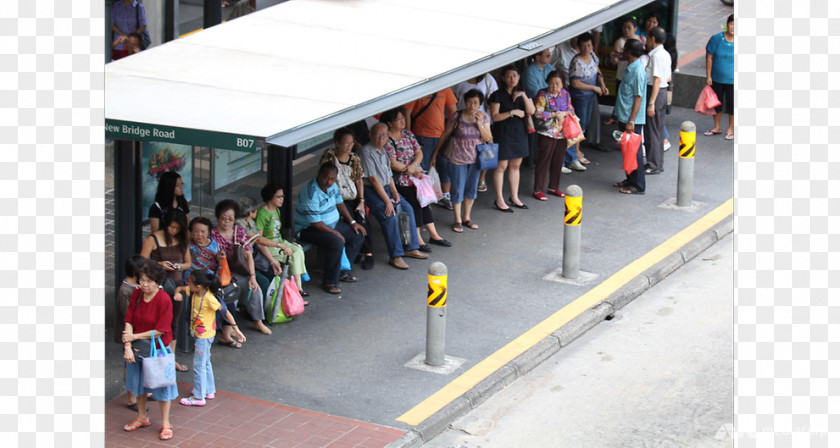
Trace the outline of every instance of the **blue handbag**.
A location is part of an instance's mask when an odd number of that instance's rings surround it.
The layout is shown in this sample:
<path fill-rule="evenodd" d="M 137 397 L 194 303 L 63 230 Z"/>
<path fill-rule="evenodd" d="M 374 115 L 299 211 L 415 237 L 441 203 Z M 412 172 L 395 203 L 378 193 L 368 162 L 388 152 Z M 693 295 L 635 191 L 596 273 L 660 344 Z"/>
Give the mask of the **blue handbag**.
<path fill-rule="evenodd" d="M 478 145 L 476 147 L 478 155 L 479 165 L 481 170 L 494 169 L 498 167 L 498 154 L 499 144 L 491 142 Z"/>

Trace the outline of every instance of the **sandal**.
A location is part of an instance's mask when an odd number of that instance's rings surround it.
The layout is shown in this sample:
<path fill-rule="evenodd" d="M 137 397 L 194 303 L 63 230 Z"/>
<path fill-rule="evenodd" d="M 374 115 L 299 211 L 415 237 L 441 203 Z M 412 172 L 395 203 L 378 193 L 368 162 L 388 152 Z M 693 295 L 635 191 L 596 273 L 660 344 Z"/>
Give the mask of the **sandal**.
<path fill-rule="evenodd" d="M 548 194 L 554 195 L 562 198 L 566 196 L 564 194 L 561 190 L 557 189 L 559 190 L 547 190 Z"/>
<path fill-rule="evenodd" d="M 302 297 L 308 297 L 310 294 L 306 291 L 302 289 L 300 289 L 299 292 L 300 293 Z"/>
<path fill-rule="evenodd" d="M 662 171 L 657 169 L 647 168 L 645 171 L 646 175 L 657 175 L 661 173 Z"/>
<path fill-rule="evenodd" d="M 189 370 L 190 369 L 186 366 L 176 362 L 175 365 L 175 367 L 176 371 L 181 372 L 188 372 Z"/>
<path fill-rule="evenodd" d="M 173 427 L 171 426 L 162 426 L 161 431 L 159 436 L 160 440 L 168 440 L 172 438 L 173 436 Z"/>
<path fill-rule="evenodd" d="M 624 181 L 617 182 L 613 184 L 613 187 L 617 187 L 624 188 L 629 186 L 630 185 L 627 180 L 622 180 Z"/>
<path fill-rule="evenodd" d="M 620 189 L 619 192 L 625 194 L 636 194 L 643 195 L 646 193 L 643 191 L 639 191 L 636 187 L 631 185 Z"/>
<path fill-rule="evenodd" d="M 710 130 L 703 133 L 707 136 L 717 135 L 722 133 L 722 130 L 714 131 L 716 130 Z"/>
<path fill-rule="evenodd" d="M 584 157 L 579 157 L 578 161 L 584 165 L 589 165 L 591 162 L 587 159 Z"/>
<path fill-rule="evenodd" d="M 478 225 L 474 223 L 470 220 L 464 220 L 463 222 L 463 226 L 464 226 L 471 229 L 478 229 Z"/>
<path fill-rule="evenodd" d="M 462 223 L 458 222 L 457 222 L 453 224 L 452 227 L 453 232 L 458 233 L 462 233 L 463 231 Z"/>
<path fill-rule="evenodd" d="M 486 192 L 488 188 L 487 189 L 486 181 L 480 181 L 478 185 L 477 190 L 479 192 Z"/>
<path fill-rule="evenodd" d="M 234 340 L 233 340 L 226 342 L 222 341 L 218 342 L 222 345 L 228 346 L 232 348 L 239 349 L 240 349 L 242 345 L 238 342 Z"/>
<path fill-rule="evenodd" d="M 206 401 L 204 399 L 198 400 L 200 399 L 195 399 L 192 397 L 188 397 L 184 398 L 180 398 L 180 404 L 187 406 L 196 406 L 200 407 L 206 405 Z"/>
<path fill-rule="evenodd" d="M 143 427 L 146 427 L 151 425 L 149 417 L 142 419 L 138 417 L 132 422 L 130 424 L 124 425 L 123 429 L 128 432 L 132 432 L 137 430 Z"/>
<path fill-rule="evenodd" d="M 609 118 L 609 119 L 602 121 L 602 124 L 605 125 L 611 125 L 618 122 L 612 117 Z"/>
<path fill-rule="evenodd" d="M 341 282 L 352 283 L 357 281 L 357 278 L 351 274 L 345 274 L 341 275 L 340 280 Z"/>
<path fill-rule="evenodd" d="M 734 140 L 734 134 L 725 134 L 727 135 L 723 138 L 726 140 Z"/>
<path fill-rule="evenodd" d="M 337 285 L 331 284 L 325 284 L 321 287 L 325 290 L 324 291 L 330 294 L 340 294 L 341 290 L 340 289 Z"/>
<path fill-rule="evenodd" d="M 533 194 L 534 198 L 535 198 L 541 201 L 547 201 L 548 199 L 546 195 L 543 193 L 541 192 L 537 192 Z"/>

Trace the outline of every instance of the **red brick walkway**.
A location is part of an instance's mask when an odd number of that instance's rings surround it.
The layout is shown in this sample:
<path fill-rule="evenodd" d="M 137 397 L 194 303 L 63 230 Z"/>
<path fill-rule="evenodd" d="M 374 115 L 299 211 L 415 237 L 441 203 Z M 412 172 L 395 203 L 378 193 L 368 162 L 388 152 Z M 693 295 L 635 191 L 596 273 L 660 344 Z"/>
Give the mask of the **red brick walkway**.
<path fill-rule="evenodd" d="M 130 433 L 123 431 L 122 426 L 132 421 L 137 414 L 124 406 L 127 401 L 125 394 L 105 405 L 105 445 L 110 448 L 168 447 L 201 448 L 207 447 L 230 448 L 260 448 L 264 447 L 281 448 L 353 448 L 381 448 L 405 435 L 404 431 L 373 424 L 301 409 L 222 391 L 218 391 L 216 397 L 203 407 L 186 407 L 173 400 L 170 419 L 174 428 L 174 438 L 168 441 L 159 441 L 160 423 L 160 411 L 158 402 L 150 402 L 149 414 L 153 425 Z M 192 383 L 179 383 L 180 392 L 191 390 Z"/>

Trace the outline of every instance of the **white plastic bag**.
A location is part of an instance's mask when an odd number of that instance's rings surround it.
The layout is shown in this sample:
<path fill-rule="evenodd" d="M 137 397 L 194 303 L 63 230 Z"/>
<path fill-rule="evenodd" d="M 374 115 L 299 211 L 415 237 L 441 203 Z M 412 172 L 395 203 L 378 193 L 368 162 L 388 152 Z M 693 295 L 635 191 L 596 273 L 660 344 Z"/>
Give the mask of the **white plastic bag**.
<path fill-rule="evenodd" d="M 436 202 L 442 198 L 443 198 L 443 193 L 442 191 L 440 178 L 435 167 L 430 167 L 428 174 L 432 182 L 433 188 L 434 193 L 436 197 Z"/>
<path fill-rule="evenodd" d="M 433 182 L 429 175 L 425 174 L 419 178 L 412 176 L 409 178 L 416 188 L 418 201 L 421 207 L 425 207 L 438 201 L 438 198 L 434 191 Z"/>

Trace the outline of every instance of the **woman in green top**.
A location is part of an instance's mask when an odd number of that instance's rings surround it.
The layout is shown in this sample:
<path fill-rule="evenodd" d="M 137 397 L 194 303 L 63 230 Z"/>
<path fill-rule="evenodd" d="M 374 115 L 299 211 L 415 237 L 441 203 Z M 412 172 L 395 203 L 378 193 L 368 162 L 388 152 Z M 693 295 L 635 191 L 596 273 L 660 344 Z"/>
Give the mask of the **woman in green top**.
<path fill-rule="evenodd" d="M 284 190 L 275 184 L 268 184 L 260 191 L 264 204 L 257 211 L 255 223 L 262 236 L 267 239 L 270 244 L 266 245 L 272 257 L 271 261 L 272 267 L 277 273 L 280 263 L 289 262 L 289 273 L 294 279 L 302 296 L 310 295 L 302 289 L 301 275 L 305 272 L 305 261 L 303 249 L 298 245 L 284 240 L 281 233 L 280 208 L 284 201 Z M 263 244 L 264 240 L 260 240 L 257 244 Z"/>

